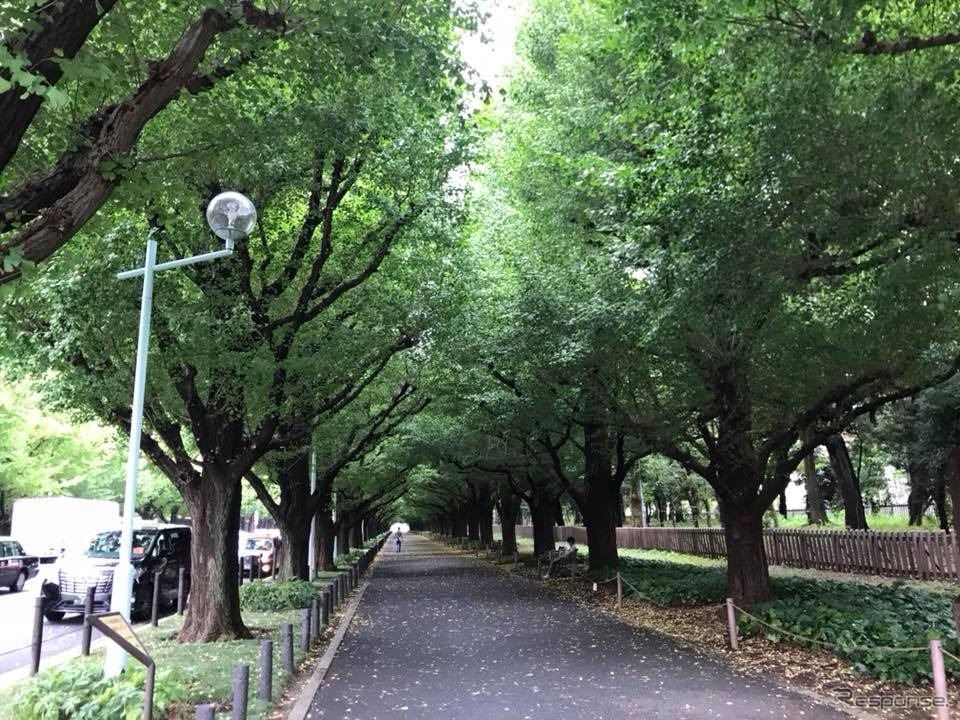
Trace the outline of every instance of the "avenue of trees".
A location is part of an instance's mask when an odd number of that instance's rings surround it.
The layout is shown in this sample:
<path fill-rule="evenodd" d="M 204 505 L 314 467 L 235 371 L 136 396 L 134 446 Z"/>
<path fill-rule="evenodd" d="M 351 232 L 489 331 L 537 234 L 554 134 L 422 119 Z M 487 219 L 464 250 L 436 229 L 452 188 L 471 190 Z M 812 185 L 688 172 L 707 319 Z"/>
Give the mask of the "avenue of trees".
<path fill-rule="evenodd" d="M 51 410 L 128 432 L 140 284 L 114 275 L 141 262 L 146 236 L 153 234 L 164 260 L 218 247 L 202 220 L 206 201 L 222 188 L 243 191 L 258 205 L 259 225 L 229 259 L 157 275 L 142 449 L 176 492 L 194 528 L 192 600 L 180 639 L 205 641 L 246 636 L 237 587 L 237 541 L 244 487 L 254 494 L 285 537 L 284 576 L 306 577 L 310 528 L 315 525 L 320 566 L 332 567 L 334 537 L 342 551 L 393 517 L 489 543 L 496 518 L 508 553 L 520 512 L 532 519 L 536 552 L 553 547 L 553 527 L 567 515 L 586 525 L 591 569 L 617 565 L 616 528 L 638 501 L 638 479 L 656 477 L 657 505 L 717 503 L 727 539 L 729 594 L 748 605 L 771 595 L 761 527 L 795 471 L 806 474 L 815 497 L 814 449 L 824 447 L 851 526 L 865 527 L 857 448 L 881 448 L 909 471 L 923 505 L 960 491 L 953 378 L 958 368 L 960 91 L 955 80 L 960 8 L 922 2 L 675 0 L 640 5 L 624 0 L 534 0 L 518 37 L 516 62 L 504 91 L 473 110 L 484 89 L 458 56 L 458 38 L 480 22 L 476 10 L 446 0 L 298 2 L 115 3 L 78 0 L 27 8 L 1 1 L 0 94 L 1 359 L 5 379 L 30 382 Z"/>

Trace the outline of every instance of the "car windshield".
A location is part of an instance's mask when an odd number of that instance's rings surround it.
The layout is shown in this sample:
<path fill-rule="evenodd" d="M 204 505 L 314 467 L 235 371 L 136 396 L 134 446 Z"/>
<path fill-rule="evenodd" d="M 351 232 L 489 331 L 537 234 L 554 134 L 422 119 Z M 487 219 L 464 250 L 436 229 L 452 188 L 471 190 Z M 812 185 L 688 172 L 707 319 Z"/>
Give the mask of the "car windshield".
<path fill-rule="evenodd" d="M 119 551 L 121 535 L 120 531 L 110 531 L 97 534 L 93 538 L 86 552 L 87 557 L 100 558 L 119 558 Z M 137 557 L 142 556 L 148 553 L 155 537 L 156 532 L 135 531 L 133 535 L 132 556 Z"/>
<path fill-rule="evenodd" d="M 259 538 L 251 538 L 246 541 L 246 549 L 251 550 L 268 550 L 272 549 L 272 544 L 269 539 Z"/>

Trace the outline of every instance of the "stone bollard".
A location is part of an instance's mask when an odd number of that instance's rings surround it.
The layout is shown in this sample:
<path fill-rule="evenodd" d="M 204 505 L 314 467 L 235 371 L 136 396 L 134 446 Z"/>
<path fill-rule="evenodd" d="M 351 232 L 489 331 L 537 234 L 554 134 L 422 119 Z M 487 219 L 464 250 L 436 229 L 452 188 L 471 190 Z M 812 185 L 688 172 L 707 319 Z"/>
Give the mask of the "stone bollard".
<path fill-rule="evenodd" d="M 158 626 L 159 614 L 160 596 L 162 575 L 162 571 L 154 572 L 151 615 L 151 624 L 154 628 Z"/>
<path fill-rule="evenodd" d="M 185 578 L 186 572 L 185 568 L 180 568 L 178 575 L 178 587 L 177 608 L 177 612 L 179 615 L 183 615 L 186 604 L 186 582 Z"/>
<path fill-rule="evenodd" d="M 321 599 L 321 625 L 325 627 L 329 625 L 330 613 L 331 611 L 330 606 L 331 592 L 328 585 L 328 590 L 322 592 Z"/>
<path fill-rule="evenodd" d="M 301 627 L 300 644 L 300 650 L 304 653 L 308 653 L 311 645 L 311 608 L 303 608 L 302 611 Z"/>
<path fill-rule="evenodd" d="M 205 704 L 196 707 L 196 720 L 215 720 L 215 710 L 216 706 L 212 704 Z"/>
<path fill-rule="evenodd" d="M 264 640 L 261 642 L 260 665 L 259 692 L 259 698 L 268 700 L 272 699 L 272 688 L 273 644 L 272 640 Z"/>
<path fill-rule="evenodd" d="M 314 598 L 311 605 L 311 633 L 314 644 L 319 640 L 320 632 L 320 598 Z"/>
<path fill-rule="evenodd" d="M 231 720 L 247 720 L 248 687 L 249 685 L 249 665 L 242 663 L 238 663 L 235 667 L 234 672 L 232 704 Z"/>
<path fill-rule="evenodd" d="M 294 669 L 293 636 L 293 625 L 288 623 L 281 626 L 281 642 L 282 662 L 284 667 L 288 672 L 292 673 Z"/>
<path fill-rule="evenodd" d="M 727 621 L 729 642 L 731 650 L 738 651 L 738 632 L 734 604 L 732 598 L 726 598 L 726 617 Z"/>

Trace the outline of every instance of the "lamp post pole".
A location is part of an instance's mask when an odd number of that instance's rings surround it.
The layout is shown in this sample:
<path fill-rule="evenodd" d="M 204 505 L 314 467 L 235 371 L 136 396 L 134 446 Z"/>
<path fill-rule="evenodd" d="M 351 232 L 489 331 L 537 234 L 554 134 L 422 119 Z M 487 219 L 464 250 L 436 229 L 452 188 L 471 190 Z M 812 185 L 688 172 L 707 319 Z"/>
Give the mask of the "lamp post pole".
<path fill-rule="evenodd" d="M 163 263 L 156 264 L 157 244 L 152 230 L 148 235 L 144 267 L 116 274 L 119 280 L 143 276 L 143 285 L 137 347 L 133 396 L 124 493 L 124 502 L 118 562 L 114 572 L 111 596 L 111 611 L 121 613 L 129 622 L 133 589 L 134 573 L 132 562 L 132 549 L 138 475 L 151 321 L 154 277 L 157 271 L 196 264 L 232 255 L 234 240 L 246 236 L 256 219 L 256 213 L 250 200 L 237 193 L 223 193 L 212 200 L 207 211 L 207 219 L 213 232 L 225 240 L 225 249 Z M 127 654 L 115 643 L 108 643 L 104 667 L 105 676 L 112 677 L 119 675 L 126 666 Z"/>

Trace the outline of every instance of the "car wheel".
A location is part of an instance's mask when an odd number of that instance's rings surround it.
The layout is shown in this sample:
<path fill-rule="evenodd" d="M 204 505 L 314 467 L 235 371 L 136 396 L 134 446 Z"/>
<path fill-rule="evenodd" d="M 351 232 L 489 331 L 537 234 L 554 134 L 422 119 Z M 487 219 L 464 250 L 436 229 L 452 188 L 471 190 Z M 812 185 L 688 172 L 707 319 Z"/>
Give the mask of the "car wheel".
<path fill-rule="evenodd" d="M 17 578 L 14 583 L 9 586 L 10 592 L 19 592 L 23 590 L 25 584 L 27 579 L 27 575 L 25 571 L 23 571 L 18 574 Z"/>
<path fill-rule="evenodd" d="M 62 622 L 65 613 L 56 611 L 47 611 L 43 613 L 47 620 L 54 623 Z"/>

